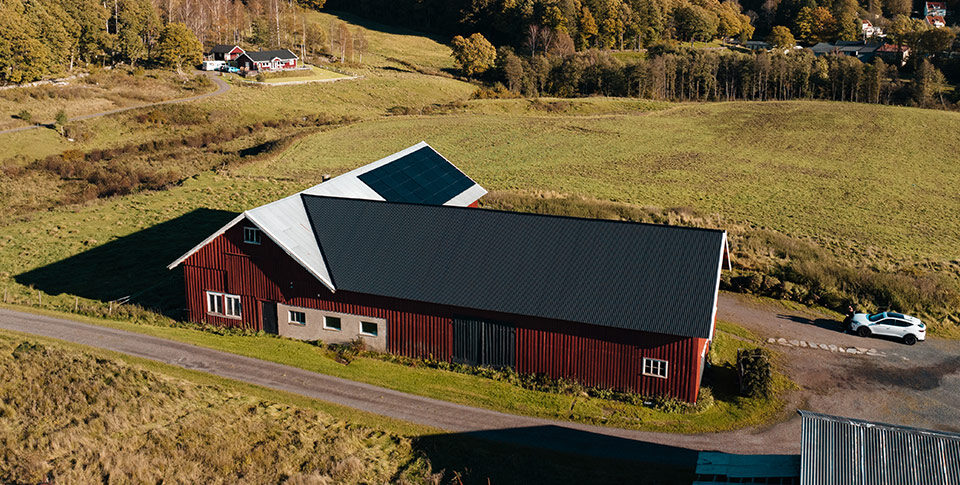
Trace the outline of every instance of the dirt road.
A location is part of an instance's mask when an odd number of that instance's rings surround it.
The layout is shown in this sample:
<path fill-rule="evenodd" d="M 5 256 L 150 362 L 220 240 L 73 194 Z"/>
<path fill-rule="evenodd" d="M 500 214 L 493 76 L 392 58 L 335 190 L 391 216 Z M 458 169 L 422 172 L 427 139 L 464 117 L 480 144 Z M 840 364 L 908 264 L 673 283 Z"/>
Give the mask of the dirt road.
<path fill-rule="evenodd" d="M 194 96 L 132 106 L 72 117 L 67 120 L 70 122 L 89 119 L 152 106 L 181 103 L 199 100 L 222 94 L 228 91 L 230 87 L 229 84 L 224 81 L 215 72 L 202 72 L 206 75 L 218 86 L 215 91 Z M 0 130 L 0 135 L 30 130 L 46 126 L 41 124 L 32 125 L 9 129 Z"/>
<path fill-rule="evenodd" d="M 696 435 L 681 435 L 609 428 L 513 415 L 431 399 L 315 373 L 291 367 L 149 336 L 56 318 L 0 309 L 0 328 L 50 337 L 159 361 L 257 385 L 295 393 L 452 432 L 500 433 L 511 441 L 562 451 L 618 457 L 628 452 L 623 443 L 640 446 L 660 462 L 688 461 L 692 450 L 710 450 L 744 454 L 794 454 L 799 452 L 799 419 L 793 418 L 767 428 Z M 853 417 L 948 430 L 960 422 L 960 399 L 960 345 L 954 342 L 932 340 L 912 347 L 895 342 L 870 338 L 869 344 L 883 350 L 884 356 L 853 355 L 772 345 L 784 352 L 786 370 L 804 389 L 793 396 L 794 404 L 807 409 Z M 776 306 L 758 305 L 731 295 L 722 295 L 719 318 L 739 322 L 762 336 L 801 335 L 820 342 L 832 340 L 864 345 L 863 339 L 827 327 L 825 317 L 813 313 L 778 310 Z"/>

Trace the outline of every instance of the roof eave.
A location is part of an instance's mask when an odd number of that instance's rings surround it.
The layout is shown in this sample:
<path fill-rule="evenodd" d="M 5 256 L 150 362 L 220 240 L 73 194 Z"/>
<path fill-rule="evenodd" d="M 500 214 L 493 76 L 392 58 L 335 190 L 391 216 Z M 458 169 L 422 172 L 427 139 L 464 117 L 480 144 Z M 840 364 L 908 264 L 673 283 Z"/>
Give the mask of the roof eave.
<path fill-rule="evenodd" d="M 225 225 L 178 258 L 167 266 L 167 270 L 171 270 L 205 246 L 217 237 L 242 220 L 246 217 L 246 211 L 237 216 Z"/>

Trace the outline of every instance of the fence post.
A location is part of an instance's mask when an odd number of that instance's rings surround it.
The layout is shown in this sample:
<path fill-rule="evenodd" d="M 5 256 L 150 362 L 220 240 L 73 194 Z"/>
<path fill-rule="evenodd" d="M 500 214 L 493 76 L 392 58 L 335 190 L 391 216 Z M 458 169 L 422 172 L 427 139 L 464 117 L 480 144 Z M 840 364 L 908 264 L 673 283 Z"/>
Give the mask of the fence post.
<path fill-rule="evenodd" d="M 41 290 L 37 290 L 38 302 L 38 306 L 42 306 L 42 295 L 40 291 Z"/>
<path fill-rule="evenodd" d="M 75 313 L 78 312 L 78 298 L 79 297 L 75 296 L 75 306 L 74 311 Z"/>

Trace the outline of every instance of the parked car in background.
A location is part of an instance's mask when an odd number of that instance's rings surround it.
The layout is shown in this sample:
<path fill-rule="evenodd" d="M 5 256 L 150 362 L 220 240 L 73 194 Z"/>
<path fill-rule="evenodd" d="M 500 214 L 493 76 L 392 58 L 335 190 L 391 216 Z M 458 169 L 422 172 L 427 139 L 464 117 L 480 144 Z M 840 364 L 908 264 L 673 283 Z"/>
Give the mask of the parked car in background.
<path fill-rule="evenodd" d="M 225 61 L 219 60 L 202 60 L 202 69 L 205 71 L 218 71 L 223 69 L 226 65 Z"/>
<path fill-rule="evenodd" d="M 219 68 L 220 71 L 230 73 L 239 73 L 240 69 L 236 67 L 225 64 Z"/>
<path fill-rule="evenodd" d="M 916 317 L 894 312 L 882 312 L 874 314 L 858 313 L 854 315 L 850 323 L 850 330 L 862 337 L 867 337 L 873 335 L 882 335 L 898 338 L 908 345 L 912 345 L 919 341 L 925 340 L 925 325 Z"/>

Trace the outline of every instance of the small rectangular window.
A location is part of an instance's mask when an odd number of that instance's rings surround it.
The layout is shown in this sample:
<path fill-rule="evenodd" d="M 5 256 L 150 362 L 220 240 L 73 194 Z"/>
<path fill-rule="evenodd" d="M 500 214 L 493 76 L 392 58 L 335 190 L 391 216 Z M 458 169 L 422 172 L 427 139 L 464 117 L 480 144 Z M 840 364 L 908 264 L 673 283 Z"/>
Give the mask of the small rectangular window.
<path fill-rule="evenodd" d="M 244 242 L 251 244 L 261 244 L 261 232 L 259 228 L 253 227 L 244 227 Z"/>
<path fill-rule="evenodd" d="M 208 301 L 207 304 L 207 311 L 210 313 L 223 314 L 223 295 L 219 293 L 207 292 Z"/>
<path fill-rule="evenodd" d="M 643 358 L 643 375 L 658 377 L 663 378 L 667 378 L 668 368 L 668 361 L 648 358 Z"/>
<path fill-rule="evenodd" d="M 361 326 L 360 333 L 364 335 L 371 336 L 377 336 L 378 332 L 378 324 L 371 322 L 361 321 Z"/>
<path fill-rule="evenodd" d="M 289 318 L 288 322 L 291 324 L 302 325 L 306 325 L 306 319 L 305 312 L 290 310 L 289 313 Z"/>
<path fill-rule="evenodd" d="M 238 318 L 241 318 L 242 314 L 241 307 L 241 300 L 239 296 L 235 295 L 226 295 L 225 293 L 224 298 L 226 306 L 226 311 L 223 313 L 227 316 Z"/>
<path fill-rule="evenodd" d="M 332 330 L 341 330 L 341 319 L 337 317 L 325 316 L 324 319 L 324 328 Z"/>

